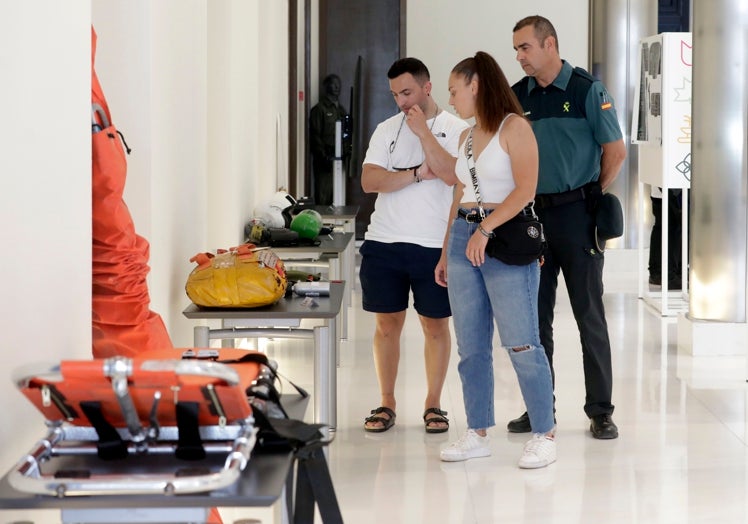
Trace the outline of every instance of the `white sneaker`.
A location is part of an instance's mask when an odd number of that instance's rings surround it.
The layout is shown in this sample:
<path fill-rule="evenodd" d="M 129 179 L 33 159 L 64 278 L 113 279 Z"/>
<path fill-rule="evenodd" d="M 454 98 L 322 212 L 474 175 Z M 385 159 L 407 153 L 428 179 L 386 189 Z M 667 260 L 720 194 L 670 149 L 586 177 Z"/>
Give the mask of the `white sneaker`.
<path fill-rule="evenodd" d="M 461 438 L 441 451 L 440 456 L 441 460 L 447 462 L 453 462 L 462 461 L 470 459 L 490 456 L 491 452 L 489 447 L 490 439 L 488 436 L 481 436 L 469 428 Z"/>
<path fill-rule="evenodd" d="M 556 461 L 556 444 L 554 439 L 543 434 L 534 434 L 532 438 L 525 445 L 523 454 L 518 463 L 519 467 L 525 469 L 532 469 L 545 467 Z"/>

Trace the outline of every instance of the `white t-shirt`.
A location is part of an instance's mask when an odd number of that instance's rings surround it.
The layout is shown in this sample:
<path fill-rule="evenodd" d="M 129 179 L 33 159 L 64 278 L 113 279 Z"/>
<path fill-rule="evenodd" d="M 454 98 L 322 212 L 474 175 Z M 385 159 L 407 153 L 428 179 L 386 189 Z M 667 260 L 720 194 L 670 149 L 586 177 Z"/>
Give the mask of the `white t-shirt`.
<path fill-rule="evenodd" d="M 397 191 L 378 194 L 365 239 L 386 243 L 405 242 L 433 248 L 442 248 L 454 189 L 439 178 L 411 184 Z M 404 120 L 405 115 L 401 112 L 379 124 L 372 135 L 363 164 L 373 164 L 389 170 L 420 165 L 426 159 L 419 139 Z M 447 111 L 442 111 L 433 119 L 428 119 L 427 124 L 441 146 L 456 158 L 460 133 L 467 127 L 467 123 Z"/>

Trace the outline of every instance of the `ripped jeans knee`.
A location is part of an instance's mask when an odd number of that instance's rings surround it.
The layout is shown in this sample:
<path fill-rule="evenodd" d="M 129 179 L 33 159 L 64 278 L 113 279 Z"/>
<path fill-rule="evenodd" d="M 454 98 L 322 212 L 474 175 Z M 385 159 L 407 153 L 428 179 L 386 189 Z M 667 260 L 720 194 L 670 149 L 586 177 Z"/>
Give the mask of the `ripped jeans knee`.
<path fill-rule="evenodd" d="M 542 433 L 550 431 L 554 427 L 553 410 L 553 388 L 551 372 L 547 357 L 541 345 L 526 344 L 524 345 L 505 346 L 517 376 L 530 419 L 533 432 Z"/>

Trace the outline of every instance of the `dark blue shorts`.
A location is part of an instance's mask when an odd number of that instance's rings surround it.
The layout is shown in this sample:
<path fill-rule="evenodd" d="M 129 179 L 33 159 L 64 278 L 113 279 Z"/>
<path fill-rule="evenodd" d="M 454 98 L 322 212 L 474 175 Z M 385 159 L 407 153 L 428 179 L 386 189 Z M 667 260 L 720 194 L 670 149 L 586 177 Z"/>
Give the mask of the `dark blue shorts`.
<path fill-rule="evenodd" d="M 433 318 L 445 318 L 451 316 L 447 289 L 437 284 L 434 277 L 434 271 L 441 254 L 441 248 L 428 248 L 408 243 L 388 243 L 366 240 L 361 246 L 359 251 L 362 257 L 360 272 L 360 279 L 363 295 L 362 302 L 364 311 L 380 313 L 391 313 L 403 311 L 408 308 L 411 289 L 414 297 L 414 308 L 422 316 Z"/>

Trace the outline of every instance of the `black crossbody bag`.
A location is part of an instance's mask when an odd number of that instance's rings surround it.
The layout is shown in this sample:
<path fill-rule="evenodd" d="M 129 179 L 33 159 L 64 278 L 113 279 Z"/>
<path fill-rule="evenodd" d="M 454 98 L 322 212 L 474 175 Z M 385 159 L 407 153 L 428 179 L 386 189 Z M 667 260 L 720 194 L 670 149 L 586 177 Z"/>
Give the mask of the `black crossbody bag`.
<path fill-rule="evenodd" d="M 531 202 L 513 218 L 494 229 L 490 234 L 486 249 L 486 254 L 506 264 L 513 265 L 527 265 L 541 258 L 546 244 L 543 227 L 534 211 L 534 202 Z M 482 222 L 486 216 L 484 209 L 483 209 L 472 150 L 472 128 L 466 140 L 465 150 L 468 167 L 471 175 L 475 196 Z"/>

